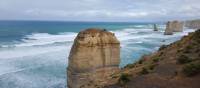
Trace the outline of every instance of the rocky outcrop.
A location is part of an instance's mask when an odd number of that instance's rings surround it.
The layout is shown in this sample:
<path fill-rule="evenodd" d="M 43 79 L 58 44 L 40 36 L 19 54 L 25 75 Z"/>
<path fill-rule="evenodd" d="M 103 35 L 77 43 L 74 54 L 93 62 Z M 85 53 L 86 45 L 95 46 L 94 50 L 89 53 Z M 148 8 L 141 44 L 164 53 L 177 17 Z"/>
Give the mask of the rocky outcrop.
<path fill-rule="evenodd" d="M 173 29 L 172 22 L 168 21 L 166 25 L 166 29 L 164 33 L 164 35 L 172 35 L 173 33 Z"/>
<path fill-rule="evenodd" d="M 193 29 L 200 29 L 200 20 L 189 20 L 191 21 L 186 21 L 185 24 L 186 27 Z"/>
<path fill-rule="evenodd" d="M 182 32 L 183 31 L 184 23 L 179 21 L 173 21 L 172 24 L 173 32 Z"/>
<path fill-rule="evenodd" d="M 109 81 L 116 80 L 117 80 L 116 83 L 107 85 L 103 88 L 199 88 L 200 86 L 200 56 L 200 29 L 195 32 L 191 33 L 190 33 L 186 36 L 185 36 L 181 39 L 169 45 L 164 45 L 157 51 L 149 55 L 146 55 L 136 62 L 132 63 L 134 64 L 128 64 L 124 69 L 123 67 L 119 73 L 114 75 L 116 77 Z"/>
<path fill-rule="evenodd" d="M 158 31 L 157 25 L 155 24 L 152 26 L 154 27 L 154 31 Z"/>
<path fill-rule="evenodd" d="M 182 32 L 183 31 L 184 23 L 179 21 L 168 21 L 166 25 L 166 29 L 164 34 L 167 35 L 172 35 L 174 31 L 175 32 Z"/>
<path fill-rule="evenodd" d="M 69 64 L 67 70 L 67 80 L 68 88 L 92 88 L 101 87 L 106 81 L 110 75 L 118 71 L 119 70 L 120 56 L 120 43 L 117 39 L 114 34 L 105 30 L 91 28 L 80 32 L 79 33 L 75 39 L 69 56 Z"/>

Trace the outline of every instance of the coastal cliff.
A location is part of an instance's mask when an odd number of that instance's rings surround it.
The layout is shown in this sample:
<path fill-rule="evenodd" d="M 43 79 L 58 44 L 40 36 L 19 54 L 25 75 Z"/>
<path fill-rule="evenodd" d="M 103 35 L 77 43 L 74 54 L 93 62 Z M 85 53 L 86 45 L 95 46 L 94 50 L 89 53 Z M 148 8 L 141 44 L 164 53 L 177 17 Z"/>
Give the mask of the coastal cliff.
<path fill-rule="evenodd" d="M 152 54 L 143 56 L 140 60 L 132 64 L 129 64 L 122 69 L 118 74 L 113 75 L 113 79 L 109 81 L 115 81 L 117 82 L 109 86 L 109 84 L 104 87 L 105 88 L 199 88 L 200 86 L 199 81 L 200 83 L 200 29 L 195 32 L 183 37 L 182 39 L 169 45 L 165 45 L 161 46 L 159 50 L 156 52 Z"/>
<path fill-rule="evenodd" d="M 113 33 L 107 31 L 102 29 L 91 28 L 80 32 L 79 33 L 75 39 L 69 56 L 69 65 L 67 69 L 67 75 L 68 79 L 67 80 L 68 88 L 101 88 L 104 83 L 109 83 L 105 81 L 110 78 L 110 75 L 115 73 L 115 72 L 119 71 L 120 55 L 120 43 Z"/>
<path fill-rule="evenodd" d="M 172 23 L 173 27 L 172 25 L 173 31 L 174 32 L 182 32 L 183 31 L 184 23 L 185 22 L 177 21 L 173 21 Z"/>
<path fill-rule="evenodd" d="M 175 32 L 182 32 L 183 31 L 184 23 L 180 21 L 168 21 L 166 25 L 166 29 L 164 33 L 166 35 L 172 35 L 174 31 Z"/>
<path fill-rule="evenodd" d="M 166 25 L 166 29 L 165 30 L 164 35 L 172 35 L 173 33 L 172 22 L 168 21 Z"/>
<path fill-rule="evenodd" d="M 185 26 L 192 29 L 200 29 L 200 19 L 196 19 L 198 20 L 189 20 L 185 22 Z"/>
<path fill-rule="evenodd" d="M 119 69 L 120 48 L 120 44 L 114 34 L 105 30 L 99 29 L 88 29 L 80 32 L 77 36 L 75 40 L 69 56 L 69 65 L 67 70 L 68 84 L 68 88 L 150 88 L 200 88 L 199 80 L 200 82 L 200 29 L 195 32 L 189 34 L 189 35 L 185 36 L 180 40 L 170 44 L 171 45 L 164 45 L 160 47 L 158 51 L 153 53 L 149 55 L 145 55 L 140 59 L 136 62 L 132 64 L 129 64 L 123 68 Z"/>

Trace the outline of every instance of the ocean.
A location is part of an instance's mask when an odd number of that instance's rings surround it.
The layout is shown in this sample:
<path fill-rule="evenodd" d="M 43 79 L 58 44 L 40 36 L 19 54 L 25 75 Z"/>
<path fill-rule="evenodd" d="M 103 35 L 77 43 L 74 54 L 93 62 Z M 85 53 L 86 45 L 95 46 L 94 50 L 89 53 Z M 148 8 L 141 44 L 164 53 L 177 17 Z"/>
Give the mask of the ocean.
<path fill-rule="evenodd" d="M 178 32 L 173 35 L 163 35 L 165 27 L 164 23 L 157 23 L 159 30 L 158 32 L 153 31 L 153 23 L 146 23 L 110 22 L 76 22 L 36 21 L 0 21 L 0 88 L 66 88 L 66 68 L 68 64 L 68 60 L 67 59 L 74 39 L 79 31 L 83 30 L 87 28 L 104 28 L 114 33 L 121 42 L 121 59 L 120 68 L 130 63 L 137 61 L 141 56 L 145 54 L 149 54 L 159 49 L 161 45 L 169 44 L 180 39 L 182 36 L 186 35 L 190 32 L 192 32 L 195 30 L 184 28 L 184 32 Z"/>

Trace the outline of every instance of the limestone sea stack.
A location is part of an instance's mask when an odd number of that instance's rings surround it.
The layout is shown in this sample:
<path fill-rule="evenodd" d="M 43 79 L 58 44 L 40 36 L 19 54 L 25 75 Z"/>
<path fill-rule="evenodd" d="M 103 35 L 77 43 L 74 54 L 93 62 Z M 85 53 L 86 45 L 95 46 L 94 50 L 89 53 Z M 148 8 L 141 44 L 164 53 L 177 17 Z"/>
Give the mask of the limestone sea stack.
<path fill-rule="evenodd" d="M 93 28 L 92 28 L 79 32 L 79 33 L 76 38 L 75 37 L 74 43 L 71 49 L 69 57 L 69 64 L 67 70 L 67 80 L 68 88 L 94 88 L 99 87 L 105 83 L 107 78 L 112 74 L 118 71 L 119 71 L 120 55 L 120 43 L 113 33 L 109 32 L 105 30 Z"/>
<path fill-rule="evenodd" d="M 179 21 L 173 21 L 172 24 L 173 32 L 182 32 L 183 31 L 184 23 Z"/>
<path fill-rule="evenodd" d="M 157 25 L 155 24 L 152 26 L 154 27 L 154 31 L 158 31 Z"/>
<path fill-rule="evenodd" d="M 180 21 L 168 21 L 166 25 L 166 29 L 164 34 L 167 35 L 172 35 L 174 31 L 175 32 L 182 32 L 183 31 L 184 23 Z"/>
<path fill-rule="evenodd" d="M 173 29 L 172 22 L 168 21 L 166 25 L 166 29 L 165 30 L 164 35 L 173 35 Z"/>

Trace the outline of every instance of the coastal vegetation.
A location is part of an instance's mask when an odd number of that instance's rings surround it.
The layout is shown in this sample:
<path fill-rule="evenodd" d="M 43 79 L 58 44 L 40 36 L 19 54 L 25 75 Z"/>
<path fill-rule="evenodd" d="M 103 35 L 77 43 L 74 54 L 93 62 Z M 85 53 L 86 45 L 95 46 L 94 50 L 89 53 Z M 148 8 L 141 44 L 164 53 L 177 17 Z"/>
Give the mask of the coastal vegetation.
<path fill-rule="evenodd" d="M 184 66 L 182 70 L 185 75 L 189 77 L 192 76 L 194 76 L 200 73 L 200 61 L 197 61 L 190 63 Z"/>
<path fill-rule="evenodd" d="M 187 36 L 185 36 L 180 40 L 170 44 L 161 46 L 158 51 L 149 55 L 145 55 L 135 63 L 126 65 L 118 74 L 121 74 L 113 79 L 110 80 L 115 80 L 118 78 L 118 84 L 115 84 L 110 85 L 105 87 L 106 88 L 121 88 L 116 86 L 119 84 L 121 85 L 118 85 L 123 87 L 122 88 L 148 88 L 150 86 L 159 86 L 159 88 L 167 87 L 164 85 L 171 85 L 171 88 L 198 88 L 200 85 L 197 80 L 199 80 L 200 78 L 200 29 L 198 30 L 195 31 L 197 32 L 191 33 Z"/>
<path fill-rule="evenodd" d="M 130 74 L 125 73 L 121 73 L 119 79 L 118 78 L 118 83 L 123 86 L 124 85 L 130 81 Z"/>

